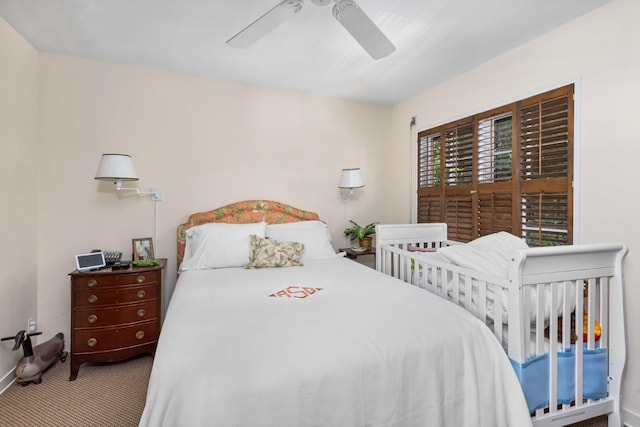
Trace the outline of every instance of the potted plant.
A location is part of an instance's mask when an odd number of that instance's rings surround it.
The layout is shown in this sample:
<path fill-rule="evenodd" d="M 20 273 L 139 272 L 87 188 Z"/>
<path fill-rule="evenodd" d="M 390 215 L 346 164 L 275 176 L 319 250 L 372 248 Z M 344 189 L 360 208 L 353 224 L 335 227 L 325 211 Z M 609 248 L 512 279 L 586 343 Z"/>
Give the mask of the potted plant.
<path fill-rule="evenodd" d="M 372 240 L 371 235 L 375 234 L 375 228 L 376 222 L 369 224 L 365 226 L 361 226 L 353 220 L 348 221 L 353 225 L 344 230 L 344 235 L 349 237 L 351 241 L 352 240 L 358 240 L 359 244 L 359 247 L 370 249 Z"/>

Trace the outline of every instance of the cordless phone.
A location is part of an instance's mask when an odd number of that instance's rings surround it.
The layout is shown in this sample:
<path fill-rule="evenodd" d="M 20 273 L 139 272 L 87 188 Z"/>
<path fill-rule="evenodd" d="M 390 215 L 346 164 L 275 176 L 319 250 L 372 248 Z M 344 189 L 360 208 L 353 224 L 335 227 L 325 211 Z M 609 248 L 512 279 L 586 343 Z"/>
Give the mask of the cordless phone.
<path fill-rule="evenodd" d="M 103 252 L 106 265 L 107 266 L 111 266 L 121 261 L 122 256 L 122 252 L 112 251 L 102 251 L 99 249 L 95 249 L 90 252 Z"/>

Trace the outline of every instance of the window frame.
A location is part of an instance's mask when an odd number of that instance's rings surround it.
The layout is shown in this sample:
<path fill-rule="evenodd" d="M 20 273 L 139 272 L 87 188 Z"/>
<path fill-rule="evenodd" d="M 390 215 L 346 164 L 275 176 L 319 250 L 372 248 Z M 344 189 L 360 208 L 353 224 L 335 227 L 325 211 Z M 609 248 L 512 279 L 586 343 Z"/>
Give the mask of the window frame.
<path fill-rule="evenodd" d="M 574 114 L 575 85 L 571 84 L 461 119 L 417 132 L 417 148 L 418 152 L 416 222 L 447 222 L 450 239 L 468 241 L 496 231 L 506 231 L 525 238 L 531 246 L 573 243 L 574 218 L 574 169 L 575 155 Z M 481 180 L 480 173 L 481 148 L 479 124 L 484 121 L 502 119 L 511 116 L 511 179 L 504 180 Z M 473 133 L 472 182 L 448 180 L 446 157 L 449 149 L 446 131 L 470 125 Z M 440 134 L 440 166 L 426 165 L 421 145 L 426 137 L 432 138 Z M 532 241 L 532 232 L 522 224 L 535 224 L 536 219 L 539 223 L 538 228 L 546 237 Z M 522 204 L 536 195 L 540 196 L 537 212 L 524 208 Z M 523 174 L 522 161 L 530 168 L 538 167 L 541 173 Z M 440 180 L 424 177 L 424 172 L 440 170 Z M 542 229 L 548 226 L 552 227 L 551 234 Z M 529 145 L 521 147 L 525 140 Z"/>

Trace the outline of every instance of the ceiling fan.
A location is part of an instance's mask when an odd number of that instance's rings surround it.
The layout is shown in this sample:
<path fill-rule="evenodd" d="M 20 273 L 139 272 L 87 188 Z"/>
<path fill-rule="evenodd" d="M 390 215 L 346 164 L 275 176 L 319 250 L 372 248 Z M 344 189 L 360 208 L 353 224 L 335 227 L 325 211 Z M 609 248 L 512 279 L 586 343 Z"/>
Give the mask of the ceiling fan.
<path fill-rule="evenodd" d="M 367 52 L 374 59 L 379 59 L 387 56 L 395 51 L 395 47 L 391 42 L 356 3 L 354 0 L 311 0 L 316 6 L 325 6 L 334 1 L 333 15 Z M 246 48 L 275 28 L 290 17 L 299 12 L 304 4 L 304 0 L 283 0 L 226 42 L 229 46 L 240 48 Z"/>

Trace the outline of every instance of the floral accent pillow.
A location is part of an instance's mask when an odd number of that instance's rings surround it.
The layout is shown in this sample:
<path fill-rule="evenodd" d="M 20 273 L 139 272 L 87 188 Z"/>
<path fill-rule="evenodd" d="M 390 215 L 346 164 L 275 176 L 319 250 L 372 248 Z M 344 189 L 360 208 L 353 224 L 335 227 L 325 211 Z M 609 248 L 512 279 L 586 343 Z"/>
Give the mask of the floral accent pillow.
<path fill-rule="evenodd" d="M 264 268 L 302 266 L 301 258 L 304 250 L 304 244 L 296 242 L 284 242 L 266 239 L 256 235 L 250 235 L 249 262 L 245 266 L 246 269 Z"/>

